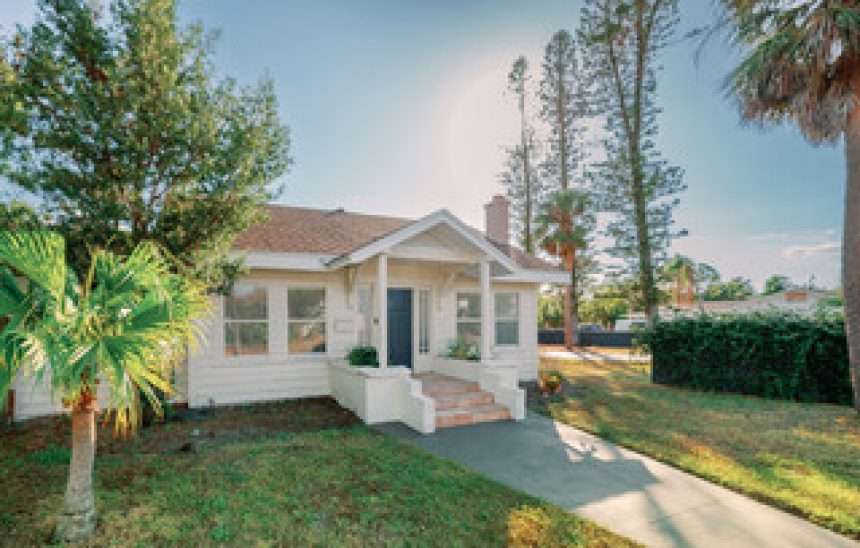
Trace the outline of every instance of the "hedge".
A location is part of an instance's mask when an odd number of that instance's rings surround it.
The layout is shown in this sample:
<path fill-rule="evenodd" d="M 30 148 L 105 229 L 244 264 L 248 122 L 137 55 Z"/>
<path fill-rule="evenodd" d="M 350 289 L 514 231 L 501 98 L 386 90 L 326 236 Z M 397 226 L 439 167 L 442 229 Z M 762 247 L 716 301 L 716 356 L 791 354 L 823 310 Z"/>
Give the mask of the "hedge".
<path fill-rule="evenodd" d="M 752 315 L 724 317 L 703 316 L 656 322 L 639 335 L 639 341 L 652 353 L 652 379 L 655 383 L 721 392 L 727 392 L 807 402 L 821 402 L 851 405 L 852 400 L 844 323 L 840 320 L 821 321 L 793 316 Z"/>

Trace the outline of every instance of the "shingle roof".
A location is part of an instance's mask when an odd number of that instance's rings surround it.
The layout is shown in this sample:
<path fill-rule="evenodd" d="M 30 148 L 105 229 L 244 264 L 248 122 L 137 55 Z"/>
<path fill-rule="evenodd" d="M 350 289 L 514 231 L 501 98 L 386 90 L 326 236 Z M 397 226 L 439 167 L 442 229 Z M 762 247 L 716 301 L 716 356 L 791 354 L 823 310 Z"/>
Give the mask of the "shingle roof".
<path fill-rule="evenodd" d="M 341 210 L 327 210 L 275 205 L 268 205 L 267 210 L 269 218 L 266 222 L 256 225 L 239 235 L 234 243 L 234 248 L 238 250 L 289 253 L 314 253 L 340 255 L 348 253 L 388 234 L 396 231 L 415 221 L 407 219 L 348 212 Z M 559 267 L 512 246 L 502 246 L 494 244 L 520 266 L 527 269 L 557 271 Z"/>

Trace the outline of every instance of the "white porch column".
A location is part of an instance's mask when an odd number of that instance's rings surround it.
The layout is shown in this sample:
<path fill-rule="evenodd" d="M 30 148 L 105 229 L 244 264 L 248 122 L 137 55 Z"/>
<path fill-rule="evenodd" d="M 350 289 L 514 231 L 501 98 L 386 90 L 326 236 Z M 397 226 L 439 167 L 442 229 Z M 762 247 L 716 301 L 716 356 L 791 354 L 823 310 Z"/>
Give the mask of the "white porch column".
<path fill-rule="evenodd" d="M 379 344 L 377 349 L 380 368 L 386 368 L 388 365 L 388 337 L 387 328 L 388 324 L 387 317 L 388 261 L 387 254 L 381 252 L 378 256 L 377 267 L 377 297 L 378 311 L 379 333 Z"/>
<path fill-rule="evenodd" d="M 494 334 L 493 301 L 490 282 L 490 261 L 487 259 L 483 259 L 480 264 L 480 284 L 481 306 L 481 360 L 489 360 L 492 356 L 492 343 Z"/>

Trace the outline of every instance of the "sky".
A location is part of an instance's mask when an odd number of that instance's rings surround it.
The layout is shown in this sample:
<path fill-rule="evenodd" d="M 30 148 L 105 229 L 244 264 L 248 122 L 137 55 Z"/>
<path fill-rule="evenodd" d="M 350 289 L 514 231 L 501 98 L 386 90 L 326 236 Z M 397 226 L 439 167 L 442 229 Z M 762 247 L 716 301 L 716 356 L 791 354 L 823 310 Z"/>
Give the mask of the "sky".
<path fill-rule="evenodd" d="M 562 28 L 575 32 L 582 1 L 572 0 L 228 0 L 184 0 L 180 5 L 181 23 L 202 22 L 207 29 L 221 31 L 213 57 L 218 73 L 251 84 L 265 76 L 273 79 L 282 119 L 291 129 L 293 166 L 282 182 L 286 186 L 279 203 L 418 218 L 444 207 L 476 227 L 483 226 L 483 204 L 502 188 L 497 177 L 504 163 L 504 148 L 517 142 L 518 116 L 515 99 L 506 91 L 506 75 L 515 56 L 526 55 L 532 68 L 532 89 L 537 89 L 542 52 L 552 33 Z M 817 147 L 807 143 L 793 126 L 764 129 L 741 124 L 736 105 L 724 92 L 723 82 L 738 54 L 717 38 L 707 43 L 697 62 L 694 54 L 699 42 L 678 40 L 662 53 L 657 102 L 662 109 L 657 146 L 669 162 L 684 168 L 686 186 L 675 219 L 690 235 L 675 242 L 671 250 L 714 265 L 726 279 L 735 276 L 749 277 L 759 287 L 773 273 L 787 274 L 796 282 L 838 285 L 845 172 L 842 145 Z M 711 1 L 682 0 L 678 37 L 715 17 Z M 0 0 L 0 26 L 33 22 L 35 11 L 33 0 Z"/>

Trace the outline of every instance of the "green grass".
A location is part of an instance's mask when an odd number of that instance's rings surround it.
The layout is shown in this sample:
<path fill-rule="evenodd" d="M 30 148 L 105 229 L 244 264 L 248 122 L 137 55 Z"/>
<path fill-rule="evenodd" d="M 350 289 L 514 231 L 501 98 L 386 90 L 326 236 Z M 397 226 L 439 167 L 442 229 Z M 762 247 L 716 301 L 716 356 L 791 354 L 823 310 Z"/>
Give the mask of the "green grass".
<path fill-rule="evenodd" d="M 328 403 L 308 411 L 305 404 L 280 404 L 280 414 L 263 405 L 255 411 L 228 410 L 206 421 L 150 428 L 127 442 L 104 440 L 97 458 L 96 488 L 100 525 L 91 545 L 188 545 L 441 546 L 556 545 L 625 546 L 633 543 L 561 509 L 491 481 L 464 468 L 413 448 L 345 418 Z M 59 457 L 64 450 L 54 442 L 67 425 L 56 419 L 0 432 L 0 475 L 5 483 L 0 496 L 0 545 L 35 545 L 48 540 L 64 487 L 67 465 Z M 198 430 L 193 452 L 177 450 L 193 430 Z M 327 412 L 339 415 L 328 423 L 321 415 Z"/>
<path fill-rule="evenodd" d="M 650 366 L 646 364 L 615 363 L 542 359 L 541 371 L 559 371 L 571 385 L 565 388 L 567 395 L 547 400 L 533 398 L 529 405 L 532 409 L 755 498 L 786 510 L 845 535 L 860 539 L 860 420 L 852 408 L 822 404 L 805 404 L 770 400 L 754 397 L 707 393 L 650 384 Z"/>

